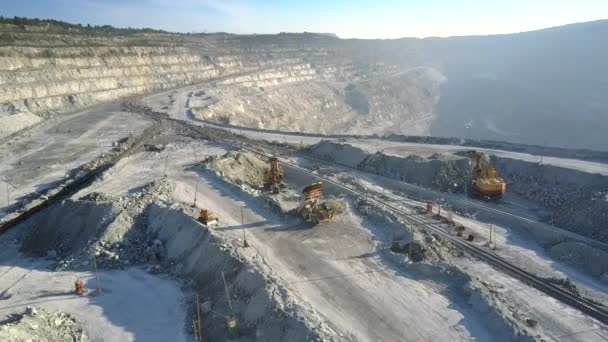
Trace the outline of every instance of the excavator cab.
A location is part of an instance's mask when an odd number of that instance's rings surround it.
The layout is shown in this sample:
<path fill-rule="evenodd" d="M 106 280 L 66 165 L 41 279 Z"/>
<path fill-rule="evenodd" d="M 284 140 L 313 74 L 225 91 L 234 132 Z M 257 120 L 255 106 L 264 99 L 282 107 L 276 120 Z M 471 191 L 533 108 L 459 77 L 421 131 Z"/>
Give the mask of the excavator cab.
<path fill-rule="evenodd" d="M 467 153 L 469 157 L 473 160 L 472 173 L 472 187 L 475 193 L 484 197 L 493 198 L 499 198 L 503 196 L 506 190 L 506 181 L 498 175 L 498 173 L 494 167 L 489 161 L 485 160 L 483 153 L 473 150 L 469 150 Z"/>

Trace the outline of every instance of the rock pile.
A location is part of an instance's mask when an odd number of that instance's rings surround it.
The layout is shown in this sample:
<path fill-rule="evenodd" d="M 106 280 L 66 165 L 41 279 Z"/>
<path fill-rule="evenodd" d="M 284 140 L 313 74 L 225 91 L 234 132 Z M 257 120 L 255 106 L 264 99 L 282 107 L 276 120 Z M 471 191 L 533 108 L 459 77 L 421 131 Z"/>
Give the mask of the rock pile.
<path fill-rule="evenodd" d="M 89 339 L 84 331 L 80 322 L 69 314 L 58 311 L 52 312 L 28 306 L 25 313 L 12 322 L 5 324 L 0 327 L 0 341 L 24 342 L 37 341 L 60 342 L 68 341 L 79 342 L 89 341 Z"/>
<path fill-rule="evenodd" d="M 165 178 L 152 182 L 137 192 L 126 196 L 113 199 L 114 205 L 119 207 L 122 211 L 117 217 L 106 229 L 97 241 L 89 247 L 87 255 L 91 257 L 94 252 L 99 266 L 103 268 L 121 268 L 136 264 L 140 264 L 148 262 L 157 263 L 163 258 L 162 243 L 156 239 L 150 239 L 146 231 L 146 224 L 140 217 L 145 215 L 145 211 L 149 204 L 168 195 L 172 189 L 171 185 Z"/>
<path fill-rule="evenodd" d="M 323 141 L 305 150 L 311 156 L 380 175 L 437 190 L 447 192 L 458 192 L 463 191 L 466 177 L 466 171 L 468 167 L 468 161 L 464 158 L 460 159 L 448 158 L 439 154 L 435 154 L 427 158 L 416 156 L 400 157 L 386 154 L 379 152 L 372 154 L 347 144 L 340 144 L 329 141 Z"/>
<path fill-rule="evenodd" d="M 206 161 L 206 165 L 212 170 L 213 170 L 219 175 L 238 185 L 242 184 L 246 184 L 254 188 L 258 188 L 264 186 L 264 175 L 265 171 L 268 167 L 268 164 L 253 154 L 248 152 L 231 151 L 218 158 L 211 158 Z"/>
<path fill-rule="evenodd" d="M 608 202 L 604 200 L 604 195 L 608 190 L 608 176 L 604 176 L 550 165 L 540 165 L 524 161 L 506 158 L 491 158 L 501 175 L 509 182 L 508 190 L 547 209 L 551 212 L 544 220 L 551 224 L 603 242 L 608 242 L 608 232 L 604 227 L 608 226 Z"/>
<path fill-rule="evenodd" d="M 157 262 L 162 255 L 159 251 L 159 245 L 147 233 L 146 210 L 151 203 L 165 198 L 173 190 L 171 185 L 165 178 L 151 183 L 134 193 L 118 197 L 114 197 L 99 193 L 91 193 L 78 200 L 67 200 L 52 207 L 30 224 L 36 227 L 25 238 L 23 248 L 24 253 L 44 256 L 57 262 L 57 269 L 72 269 L 91 268 L 95 257 L 98 267 L 103 268 L 122 268 L 130 265 L 148 262 Z"/>

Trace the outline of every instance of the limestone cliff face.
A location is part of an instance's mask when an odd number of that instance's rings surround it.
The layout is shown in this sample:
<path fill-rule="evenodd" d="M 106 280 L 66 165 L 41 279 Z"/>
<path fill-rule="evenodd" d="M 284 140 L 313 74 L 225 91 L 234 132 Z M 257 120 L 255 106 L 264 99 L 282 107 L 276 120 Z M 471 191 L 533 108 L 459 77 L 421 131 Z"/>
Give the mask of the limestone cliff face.
<path fill-rule="evenodd" d="M 395 77 L 403 72 L 405 66 L 381 62 L 374 58 L 363 59 L 340 46 L 342 41 L 311 35 L 251 36 L 247 37 L 225 35 L 195 36 L 171 34 L 151 34 L 127 36 L 100 36 L 76 34 L 5 32 L 0 37 L 11 41 L 0 48 L 0 137 L 33 125 L 50 116 L 73 112 L 97 104 L 211 80 L 223 93 L 213 95 L 213 106 L 208 103 L 193 111 L 206 119 L 274 129 L 288 129 L 317 132 L 382 132 L 385 126 L 395 126 L 385 119 L 402 122 L 399 112 L 410 115 L 413 110 L 424 117 L 431 115 L 434 93 L 421 102 L 416 98 L 418 91 L 403 88 Z M 398 132 L 425 133 L 429 127 L 400 125 L 407 129 Z M 414 87 L 427 85 L 414 79 Z M 356 91 L 344 90 L 349 83 Z M 254 98 L 250 96 L 253 91 L 262 93 Z M 428 85 L 432 91 L 436 85 Z M 404 106 L 413 109 L 404 111 Z"/>
<path fill-rule="evenodd" d="M 240 58 L 235 56 L 209 56 L 190 48 L 138 47 L 119 47 L 37 48 L 4 47 L 0 49 L 0 103 L 10 104 L 20 111 L 39 115 L 44 117 L 56 113 L 64 113 L 102 102 L 173 87 L 200 82 L 214 78 L 245 73 L 255 73 L 250 76 L 234 77 L 233 82 L 242 82 L 248 77 L 250 82 L 270 82 L 274 79 L 283 79 L 304 80 L 314 76 L 314 71 L 310 69 L 310 65 L 304 64 L 286 67 L 277 66 L 276 60 L 268 60 L 261 58 L 257 60 Z M 262 71 L 269 68 L 267 73 Z"/>
<path fill-rule="evenodd" d="M 608 70 L 608 49 L 604 39 L 608 34 L 608 21 L 597 21 L 531 32 L 498 36 L 381 40 L 346 40 L 312 33 L 261 35 L 143 33 L 124 30 L 100 32 L 75 29 L 64 31 L 0 26 L 0 136 L 35 123 L 46 117 L 70 112 L 101 103 L 210 80 L 223 91 L 200 103 L 192 112 L 206 119 L 278 129 L 293 129 L 315 132 L 392 133 L 480 138 L 526 143 L 606 149 L 605 133 L 608 128 L 608 102 L 604 95 L 608 90 L 603 71 Z M 309 123 L 314 116 L 321 124 Z"/>

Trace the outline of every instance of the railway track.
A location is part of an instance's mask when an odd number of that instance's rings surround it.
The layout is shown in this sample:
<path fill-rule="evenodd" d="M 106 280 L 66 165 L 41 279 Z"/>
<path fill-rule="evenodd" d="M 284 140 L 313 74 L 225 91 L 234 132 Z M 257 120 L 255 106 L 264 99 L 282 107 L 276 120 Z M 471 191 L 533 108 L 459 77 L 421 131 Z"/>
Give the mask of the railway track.
<path fill-rule="evenodd" d="M 430 223 L 417 216 L 375 197 L 357 190 L 293 164 L 283 159 L 281 161 L 285 167 L 291 168 L 339 188 L 346 192 L 391 211 L 408 223 L 450 242 L 471 255 L 487 263 L 498 270 L 513 277 L 534 288 L 596 319 L 604 324 L 608 324 L 608 308 L 602 305 L 568 291 L 552 283 L 546 279 L 535 275 L 505 260 L 490 250 L 471 243 L 450 233 L 436 224 Z M 140 111 L 145 110 L 148 114 L 171 121 L 196 134 L 201 138 L 217 140 L 235 147 L 239 147 L 264 158 L 270 153 L 277 155 L 277 146 L 270 147 L 263 142 L 258 142 L 217 127 L 201 127 L 181 120 L 170 118 L 162 113 L 154 112 L 147 108 L 137 105 L 132 101 L 126 106 L 133 110 Z M 280 155 L 288 155 L 293 152 L 283 148 Z"/>
<path fill-rule="evenodd" d="M 141 147 L 146 142 L 160 132 L 160 124 L 156 123 L 151 127 L 147 129 L 130 143 L 126 149 L 115 155 L 105 162 L 69 183 L 56 193 L 39 203 L 26 210 L 16 217 L 3 223 L 0 227 L 0 234 L 1 234 L 14 227 L 45 208 L 58 201 L 65 199 L 90 184 L 105 171 L 122 159 Z"/>
<path fill-rule="evenodd" d="M 410 224 L 423 229 L 430 233 L 449 241 L 463 250 L 480 259 L 499 270 L 515 278 L 560 301 L 585 313 L 603 323 L 608 325 L 608 309 L 602 305 L 568 291 L 509 262 L 503 259 L 490 250 L 471 243 L 463 239 L 451 234 L 441 227 L 423 220 L 418 216 L 410 213 L 391 204 L 359 191 L 350 188 L 344 185 L 322 176 L 313 173 L 303 168 L 288 163 L 282 162 L 292 168 L 338 187 L 359 197 L 391 211 L 403 219 Z"/>
<path fill-rule="evenodd" d="M 546 279 L 535 275 L 505 260 L 489 249 L 476 245 L 448 232 L 442 227 L 424 220 L 418 215 L 414 215 L 387 202 L 365 193 L 351 188 L 345 185 L 315 173 L 309 170 L 293 164 L 283 159 L 281 161 L 285 167 L 291 168 L 339 188 L 346 192 L 391 211 L 408 223 L 450 242 L 471 255 L 487 263 L 498 270 L 513 277 L 534 288 L 596 319 L 604 324 L 608 324 L 608 308 L 588 299 L 577 295 L 563 288 L 552 283 Z M 176 120 L 186 129 L 193 130 L 207 138 L 211 137 L 230 145 L 239 147 L 264 158 L 268 157 L 268 146 L 250 141 L 246 141 L 232 133 L 224 134 L 217 132 L 218 128 L 203 128 L 191 125 L 182 121 Z M 271 152 L 276 155 L 276 151 L 272 148 Z M 231 141 L 231 135 L 237 138 Z M 245 143 L 256 147 L 246 146 Z M 205 134 L 199 130 L 206 130 Z M 287 153 L 283 150 L 282 156 Z"/>

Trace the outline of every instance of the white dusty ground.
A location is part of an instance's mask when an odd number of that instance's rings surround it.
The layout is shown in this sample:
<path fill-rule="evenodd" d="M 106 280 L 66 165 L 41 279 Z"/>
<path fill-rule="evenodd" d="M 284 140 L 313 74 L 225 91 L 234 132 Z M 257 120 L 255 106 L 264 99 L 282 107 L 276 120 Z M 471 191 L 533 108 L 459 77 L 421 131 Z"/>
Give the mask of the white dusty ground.
<path fill-rule="evenodd" d="M 495 226 L 495 239 L 499 246 L 498 253 L 505 258 L 513 260 L 518 264 L 526 266 L 542 275 L 561 277 L 566 276 L 574 280 L 585 289 L 605 300 L 606 284 L 597 281 L 572 268 L 556 262 L 537 244 L 530 241 L 529 237 L 520 235 L 505 226 Z M 465 150 L 468 148 L 455 146 L 394 143 L 376 140 L 366 140 L 362 141 L 348 141 L 352 144 L 374 152 L 379 151 L 405 156 L 413 153 L 417 154 L 452 153 Z M 608 172 L 608 168 L 605 164 L 551 157 L 543 157 L 543 163 L 590 172 L 604 174 Z M 300 137 L 264 132 L 232 129 L 232 131 L 242 133 L 256 139 L 262 139 L 273 141 L 308 144 L 319 142 L 320 138 Z M 488 229 L 488 224 L 467 218 L 456 218 L 478 235 L 480 243 L 487 243 Z M 526 209 L 525 201 L 521 201 L 518 207 L 515 202 L 507 212 L 528 220 L 535 220 L 535 213 Z M 511 158 L 535 162 L 540 161 L 540 157 L 522 153 L 500 151 L 496 150 L 487 150 L 487 152 Z M 186 118 L 181 105 L 174 108 L 169 107 L 169 113 L 176 117 Z M 571 333 L 584 332 L 585 330 L 576 325 L 571 328 Z M 405 201 L 405 198 L 398 198 L 399 201 Z M 551 319 L 560 319 L 557 315 Z M 359 175 L 360 179 L 365 178 Z M 502 210 L 506 208 L 498 208 Z"/>
<path fill-rule="evenodd" d="M 0 320 L 4 320 L 12 314 L 22 314 L 27 305 L 52 311 L 57 310 L 71 314 L 84 323 L 85 332 L 92 341 L 189 341 L 184 329 L 185 319 L 184 299 L 178 283 L 173 280 L 152 275 L 137 268 L 99 272 L 99 279 L 102 290 L 101 294 L 94 293 L 97 284 L 93 267 L 88 271 L 76 272 L 70 271 L 62 272 L 49 269 L 51 261 L 38 258 L 27 258 L 16 251 L 17 247 L 5 235 L 0 241 L 0 281 L 2 288 L 0 303 Z M 82 297 L 73 293 L 75 279 L 83 279 L 90 292 Z"/>
<path fill-rule="evenodd" d="M 191 151 L 199 150 L 201 159 L 208 154 L 221 154 L 223 148 L 195 143 L 168 145 L 166 154 L 145 152 L 132 158 L 134 162 L 121 167 L 112 177 L 93 185 L 90 190 L 107 192 L 116 195 L 125 191 L 127 185 L 137 187 L 139 183 L 160 178 L 163 161 L 170 156 L 166 174 L 174 184 L 173 200 L 190 204 L 193 200 L 197 172 L 201 177 L 198 184 L 197 205 L 216 211 L 222 222 L 221 227 L 214 230 L 216 234 L 228 240 L 239 240 L 243 237 L 240 225 L 240 205 L 245 204 L 244 216 L 247 238 L 271 269 L 280 276 L 290 292 L 302 305 L 310 306 L 341 333 L 350 334 L 360 340 L 374 340 L 378 339 L 397 340 L 402 336 L 409 336 L 415 331 L 419 340 L 444 340 L 463 339 L 494 340 L 493 331 L 484 324 L 483 316 L 467 303 L 466 298 L 455 285 L 434 274 L 423 280 L 417 272 L 409 273 L 407 269 L 397 269 L 377 255 L 377 245 L 369 231 L 380 230 L 351 214 L 316 229 L 290 225 L 276 218 L 250 200 L 243 201 L 243 194 L 199 169 L 192 169 L 192 163 L 196 160 Z M 516 298 L 521 295 L 538 297 L 538 301 L 521 308 L 526 312 L 534 312 L 536 305 L 540 303 L 541 312 L 534 315 L 542 318 L 540 326 L 561 325 L 558 335 L 565 331 L 584 340 L 589 339 L 581 332 L 596 329 L 595 323 L 584 317 L 574 318 L 557 314 L 568 308 L 517 282 L 511 282 L 505 291 Z M 546 307 L 554 307 L 554 314 L 544 313 Z M 297 188 L 307 181 L 302 180 L 293 183 Z M 469 263 L 467 267 L 475 269 L 475 263 Z M 505 280 L 497 276 L 492 279 Z"/>
<path fill-rule="evenodd" d="M 201 167 L 200 162 L 208 156 L 224 154 L 230 147 L 181 136 L 172 130 L 166 130 L 156 141 L 169 143 L 163 152 L 139 152 L 122 160 L 98 180 L 72 197 L 77 199 L 93 192 L 119 197 L 135 193 L 151 182 L 166 176 L 173 189 L 167 199 L 183 208 L 196 202 L 197 208 L 209 208 L 220 217 L 220 225 L 210 233 L 243 257 L 280 293 L 290 298 L 285 305 L 291 307 L 307 325 L 317 327 L 319 334 L 328 340 L 371 341 L 508 341 L 520 338 L 522 318 L 533 318 L 538 324 L 525 330 L 532 336 L 555 341 L 604 341 L 608 339 L 608 331 L 604 325 L 479 262 L 466 257 L 434 263 L 403 263 L 404 257 L 388 251 L 395 228 L 357 212 L 352 202 L 348 210 L 332 222 L 313 228 L 299 220 L 287 219 L 270 209 L 249 192 L 227 183 L 219 176 Z M 78 297 L 70 293 L 76 278 L 84 278 L 88 288 L 96 287 L 92 271 L 49 271 L 50 261 L 19 256 L 10 234 L 0 237 L 0 320 L 23 311 L 26 304 L 67 312 L 82 320 L 89 336 L 94 340 L 182 341 L 193 338 L 187 332 L 188 304 L 180 282 L 161 275 L 153 275 L 138 268 L 100 272 L 102 295 Z M 22 196 L 62 177 L 66 168 L 72 168 L 96 157 L 99 148 L 97 140 L 111 142 L 120 139 L 126 130 L 141 131 L 151 123 L 149 119 L 117 111 L 96 111 L 63 118 L 55 124 L 50 121 L 34 128 L 10 143 L 0 143 L 0 151 L 4 151 L 0 176 L 15 180 L 14 193 Z M 541 275 L 571 278 L 601 300 L 608 291 L 607 285 L 552 260 L 541 247 L 506 224 L 498 224 L 494 232 L 500 255 Z M 381 195 L 406 209 L 416 209 L 420 204 L 382 178 L 326 168 L 318 172 L 343 182 L 347 175 L 356 178 L 359 188 Z M 189 93 L 203 86 L 158 94 L 145 101 L 159 111 L 165 105 L 171 117 L 188 120 Z M 456 220 L 476 235 L 479 245 L 487 242 L 487 226 L 485 218 L 457 216 Z M 259 132 L 247 132 L 254 138 L 310 144 L 320 139 Z M 287 185 L 296 192 L 315 180 L 286 166 Z M 436 147 L 390 146 L 387 151 L 416 148 L 423 154 Z M 521 204 L 510 209 L 534 218 L 535 213 Z M 595 171 L 598 166 L 581 161 L 576 167 Z M 570 165 L 569 161 L 546 158 L 542 162 Z M 243 233 L 252 248 L 241 249 Z M 536 158 L 504 151 L 512 158 Z M 327 194 L 341 195 L 340 191 L 327 187 Z M 259 304 L 250 317 L 264 313 Z M 386 148 L 371 141 L 366 148 Z M 71 146 L 69 156 L 64 158 L 64 146 Z M 73 127 L 63 135 L 59 134 L 65 125 Z M 291 159 L 310 168 L 311 162 Z M 169 103 L 167 95 L 172 93 L 176 101 Z M 46 168 L 30 170 L 40 163 Z M 446 154 L 451 147 L 440 146 Z"/>
<path fill-rule="evenodd" d="M 241 239 L 240 218 L 240 205 L 245 205 L 244 216 L 247 238 L 255 250 L 287 286 L 290 294 L 306 307 L 310 306 L 341 334 L 350 335 L 361 341 L 398 340 L 404 336 L 415 339 L 444 341 L 477 339 L 490 340 L 493 332 L 483 327 L 481 316 L 476 316 L 463 299 L 454 299 L 443 293 L 448 284 L 412 279 L 407 275 L 395 276 L 395 271 L 377 258 L 365 256 L 374 253 L 376 246 L 361 218 L 350 215 L 317 229 L 287 223 L 274 217 L 252 201 L 242 201 L 240 194 L 199 169 L 201 178 L 198 187 L 197 204 L 217 213 L 221 221 L 221 227 L 214 229 L 215 234 L 227 240 Z M 106 181 L 93 185 L 92 189 L 118 195 L 125 189 L 125 182 L 135 187 L 141 182 L 159 177 L 158 166 L 164 159 L 163 154 L 153 155 L 148 152 L 127 165 Z M 221 152 L 218 148 L 194 143 L 190 145 L 182 145 L 179 150 L 172 146 L 168 147 L 169 154 L 177 157 L 181 152 L 186 156 L 177 163 L 169 163 L 167 173 L 175 188 L 173 195 L 174 200 L 190 204 L 193 200 L 197 173 L 186 170 L 193 159 L 188 159 L 191 149 L 198 149 L 204 154 Z"/>
<path fill-rule="evenodd" d="M 8 186 L 8 203 L 12 205 L 23 200 L 25 195 L 42 192 L 60 182 L 70 170 L 78 167 L 112 149 L 112 143 L 129 136 L 129 134 L 137 135 L 152 124 L 151 120 L 138 114 L 127 113 L 117 110 L 118 105 L 102 107 L 49 120 L 0 145 L 0 184 L 3 195 L 0 201 L 0 211 L 6 209 L 7 203 L 6 189 Z"/>

